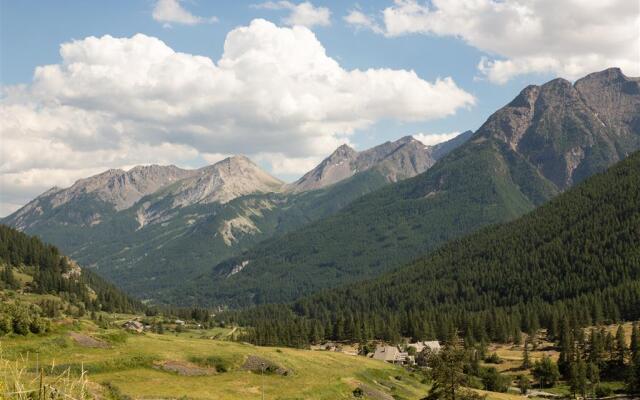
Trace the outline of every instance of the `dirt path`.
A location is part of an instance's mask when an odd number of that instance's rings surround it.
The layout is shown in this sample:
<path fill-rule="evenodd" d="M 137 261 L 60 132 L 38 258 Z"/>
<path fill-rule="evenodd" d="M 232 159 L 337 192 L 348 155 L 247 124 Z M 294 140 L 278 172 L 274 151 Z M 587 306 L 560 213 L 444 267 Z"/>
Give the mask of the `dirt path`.
<path fill-rule="evenodd" d="M 207 368 L 199 366 L 195 364 L 183 361 L 177 361 L 167 360 L 165 361 L 161 361 L 154 363 L 154 368 L 161 369 L 167 371 L 176 373 L 183 376 L 199 376 L 212 375 L 216 373 L 216 368 Z"/>
<path fill-rule="evenodd" d="M 69 336 L 79 345 L 83 347 L 92 348 L 110 348 L 109 344 L 97 339 L 87 335 L 81 333 L 75 332 L 69 332 Z"/>

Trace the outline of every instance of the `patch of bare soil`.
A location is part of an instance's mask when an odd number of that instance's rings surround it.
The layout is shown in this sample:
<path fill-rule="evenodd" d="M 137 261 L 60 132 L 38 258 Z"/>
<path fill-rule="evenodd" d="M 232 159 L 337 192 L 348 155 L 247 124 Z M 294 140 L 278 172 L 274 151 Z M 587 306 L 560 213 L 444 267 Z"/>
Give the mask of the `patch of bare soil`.
<path fill-rule="evenodd" d="M 275 374 L 285 376 L 291 374 L 291 371 L 276 364 L 268 360 L 258 356 L 253 355 L 249 355 L 243 364 L 242 369 L 258 373 L 263 372 L 269 374 Z"/>
<path fill-rule="evenodd" d="M 360 384 L 358 387 L 362 390 L 362 394 L 364 395 L 364 398 L 378 400 L 394 400 L 393 396 L 384 392 L 364 384 Z"/>
<path fill-rule="evenodd" d="M 199 376 L 212 375 L 216 373 L 216 368 L 202 367 L 192 363 L 181 361 L 166 360 L 164 361 L 159 361 L 154 363 L 154 368 L 161 369 L 165 371 L 177 373 L 178 375 L 187 376 Z"/>
<path fill-rule="evenodd" d="M 109 344 L 97 339 L 87 335 L 81 333 L 75 332 L 70 332 L 69 335 L 77 344 L 83 347 L 94 348 L 110 348 Z"/>

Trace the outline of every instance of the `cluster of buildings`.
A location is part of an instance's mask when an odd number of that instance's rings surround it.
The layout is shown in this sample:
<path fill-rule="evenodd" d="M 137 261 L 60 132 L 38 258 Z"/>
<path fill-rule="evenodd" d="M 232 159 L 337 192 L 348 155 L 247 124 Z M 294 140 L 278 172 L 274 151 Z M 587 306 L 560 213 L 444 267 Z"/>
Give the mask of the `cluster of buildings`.
<path fill-rule="evenodd" d="M 402 351 L 399 346 L 383 345 L 377 345 L 375 352 L 370 356 L 374 359 L 396 364 L 415 364 L 415 357 L 409 354 L 408 348 L 415 348 L 415 354 L 420 353 L 428 348 L 431 352 L 436 353 L 440 351 L 441 347 L 440 343 L 437 341 L 422 341 L 420 342 L 410 343 L 406 345 L 406 350 Z"/>
<path fill-rule="evenodd" d="M 129 320 L 122 324 L 121 327 L 126 330 L 131 332 L 140 333 L 151 330 L 152 326 L 147 324 L 147 325 L 143 324 L 142 322 L 137 319 L 132 319 L 134 320 Z M 179 326 L 183 327 L 186 326 L 186 322 L 177 318 L 173 323 L 174 323 L 176 327 Z M 192 327 L 197 328 L 202 328 L 201 324 L 196 324 Z"/>
<path fill-rule="evenodd" d="M 422 353 L 425 349 L 429 349 L 432 353 L 438 353 L 442 347 L 439 341 L 420 341 L 413 343 L 409 343 L 403 346 L 396 346 L 384 344 L 378 344 L 374 352 L 367 354 L 367 357 L 395 364 L 406 364 L 413 365 L 415 362 L 415 356 L 408 353 L 417 354 Z M 354 346 L 331 342 L 326 343 L 315 348 L 320 350 L 340 352 L 351 355 L 358 355 L 358 349 Z M 415 352 L 408 349 L 414 348 Z"/>

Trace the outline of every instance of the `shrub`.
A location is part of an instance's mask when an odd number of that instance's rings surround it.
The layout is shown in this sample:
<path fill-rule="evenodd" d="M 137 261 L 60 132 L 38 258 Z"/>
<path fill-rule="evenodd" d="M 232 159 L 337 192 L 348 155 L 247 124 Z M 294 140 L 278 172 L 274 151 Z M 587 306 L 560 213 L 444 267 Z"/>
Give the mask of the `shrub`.
<path fill-rule="evenodd" d="M 597 398 L 601 398 L 608 397 L 613 395 L 613 390 L 608 386 L 598 385 L 595 390 L 595 394 Z"/>
<path fill-rule="evenodd" d="M 496 364 L 501 364 L 502 362 L 501 358 L 494 352 L 485 358 L 485 362 L 487 363 Z"/>
<path fill-rule="evenodd" d="M 508 388 L 510 381 L 509 377 L 506 376 L 499 373 L 496 369 L 492 367 L 483 370 L 481 378 L 485 390 L 496 392 L 506 392 Z"/>
<path fill-rule="evenodd" d="M 202 366 L 216 369 L 216 371 L 222 373 L 230 371 L 232 369 L 232 365 L 229 361 L 219 357 L 215 356 L 210 356 L 206 357 L 190 357 L 190 361 L 194 363 Z"/>

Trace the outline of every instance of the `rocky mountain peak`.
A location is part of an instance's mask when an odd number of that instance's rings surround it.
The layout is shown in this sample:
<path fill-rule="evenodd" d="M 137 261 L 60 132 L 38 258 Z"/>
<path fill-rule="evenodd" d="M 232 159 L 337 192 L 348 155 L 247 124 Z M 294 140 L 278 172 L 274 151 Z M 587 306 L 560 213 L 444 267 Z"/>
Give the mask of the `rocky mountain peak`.
<path fill-rule="evenodd" d="M 478 131 L 479 137 L 495 139 L 504 142 L 515 152 L 522 156 L 539 169 L 541 174 L 562 190 L 592 174 L 603 170 L 626 155 L 630 150 L 640 148 L 640 80 L 626 77 L 619 68 L 611 68 L 585 76 L 574 84 L 559 77 L 540 86 L 528 86 L 510 103 L 493 114 Z"/>
<path fill-rule="evenodd" d="M 432 152 L 434 147 L 425 145 L 411 136 L 405 136 L 395 141 L 389 141 L 366 150 L 359 152 L 346 145 L 339 146 L 330 156 L 323 160 L 320 164 L 297 181 L 286 186 L 286 190 L 293 192 L 300 192 L 319 189 L 337 183 L 354 175 L 372 168 L 377 168 L 390 182 L 411 177 L 423 172 L 436 162 Z M 444 154 L 450 148 L 446 148 L 440 153 Z"/>
<path fill-rule="evenodd" d="M 353 148 L 346 144 L 343 144 L 337 148 L 328 158 L 329 159 L 350 159 L 357 155 L 357 151 L 353 149 Z"/>
<path fill-rule="evenodd" d="M 203 204 L 216 202 L 225 203 L 238 197 L 248 194 L 274 192 L 279 191 L 284 183 L 263 170 L 246 157 L 241 155 L 226 158 L 214 164 L 201 168 L 192 176 L 182 180 L 175 186 L 171 188 L 169 195 L 173 198 L 173 205 L 181 207 L 198 203 Z"/>
<path fill-rule="evenodd" d="M 604 70 L 592 73 L 576 81 L 576 85 L 581 84 L 590 84 L 597 83 L 600 85 L 608 85 L 623 82 L 634 78 L 627 77 L 620 68 L 616 67 L 612 67 Z"/>
<path fill-rule="evenodd" d="M 407 136 L 402 137 L 393 143 L 396 143 L 401 145 L 413 143 L 421 143 L 411 135 L 407 135 Z"/>

